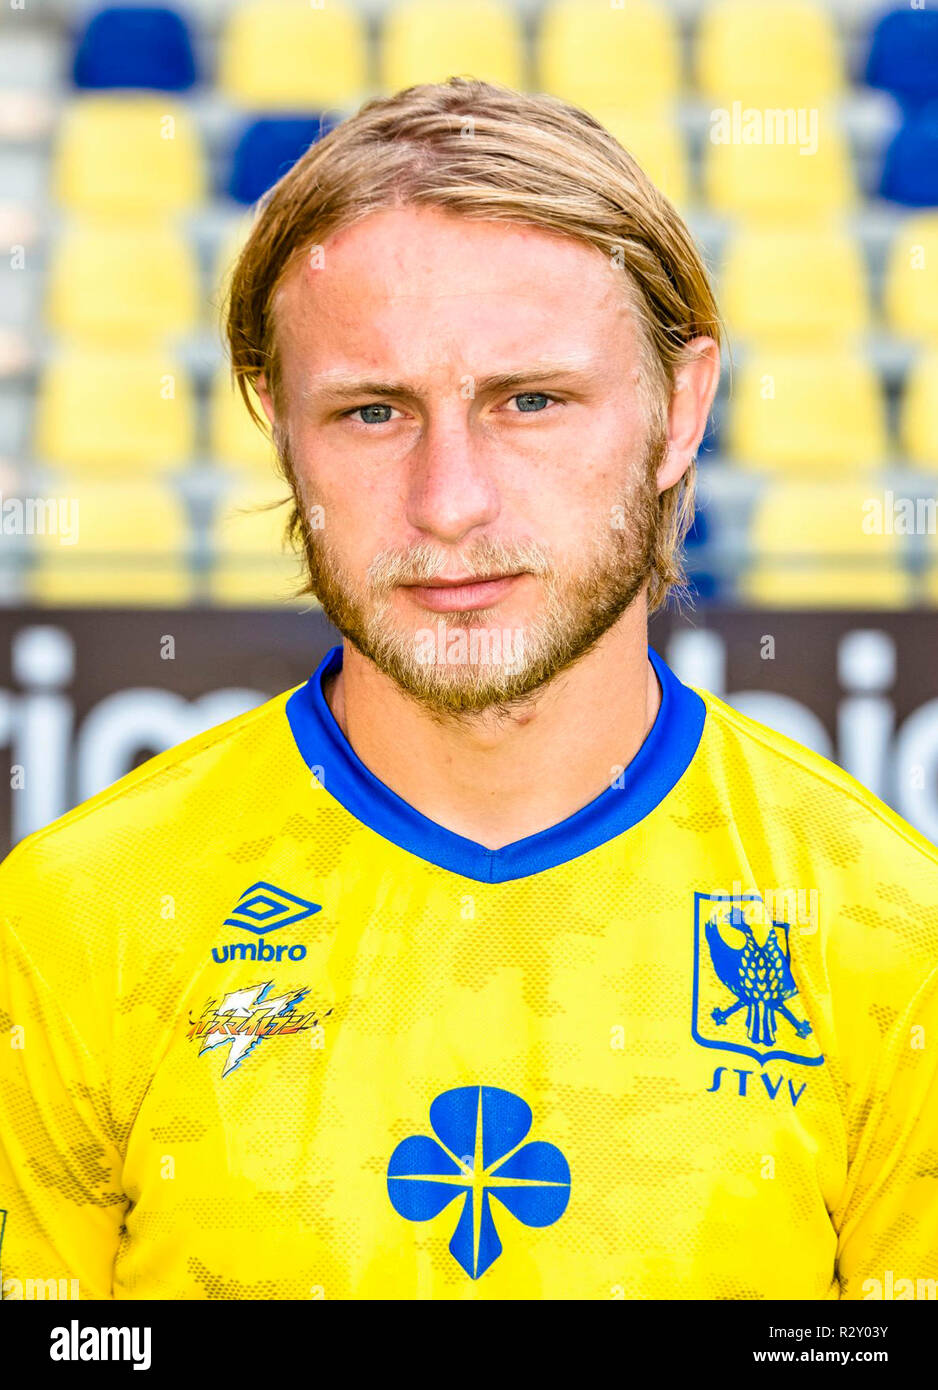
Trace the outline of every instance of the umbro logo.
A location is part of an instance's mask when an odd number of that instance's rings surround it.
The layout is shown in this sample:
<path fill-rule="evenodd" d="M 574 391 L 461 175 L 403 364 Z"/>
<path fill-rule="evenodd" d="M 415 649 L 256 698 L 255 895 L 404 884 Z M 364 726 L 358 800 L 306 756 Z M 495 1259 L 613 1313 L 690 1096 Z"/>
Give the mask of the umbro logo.
<path fill-rule="evenodd" d="M 264 881 L 259 881 L 248 888 L 241 896 L 224 924 L 240 928 L 259 937 L 304 920 L 321 911 L 321 906 Z M 306 957 L 307 948 L 303 943 L 270 945 L 266 940 L 248 941 L 242 939 L 234 943 L 212 949 L 212 958 L 218 965 L 231 961 L 254 961 L 279 962 L 285 959 L 300 961 Z"/>
<path fill-rule="evenodd" d="M 243 893 L 224 924 L 238 927 L 259 935 L 263 935 L 303 920 L 321 911 L 321 905 L 308 901 L 264 881 L 259 881 L 251 886 Z"/>

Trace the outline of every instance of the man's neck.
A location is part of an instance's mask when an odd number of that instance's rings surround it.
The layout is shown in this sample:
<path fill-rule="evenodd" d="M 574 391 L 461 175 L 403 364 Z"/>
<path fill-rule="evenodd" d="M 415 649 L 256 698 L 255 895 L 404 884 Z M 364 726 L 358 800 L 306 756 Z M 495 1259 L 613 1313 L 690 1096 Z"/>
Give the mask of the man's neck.
<path fill-rule="evenodd" d="M 555 825 L 588 804 L 615 780 L 636 754 L 655 720 L 660 702 L 659 684 L 647 656 L 647 621 L 644 607 L 637 602 L 590 652 L 514 713 L 446 720 L 430 714 L 346 642 L 342 669 L 325 695 L 334 716 L 358 758 L 405 802 L 444 828 L 494 850 Z"/>

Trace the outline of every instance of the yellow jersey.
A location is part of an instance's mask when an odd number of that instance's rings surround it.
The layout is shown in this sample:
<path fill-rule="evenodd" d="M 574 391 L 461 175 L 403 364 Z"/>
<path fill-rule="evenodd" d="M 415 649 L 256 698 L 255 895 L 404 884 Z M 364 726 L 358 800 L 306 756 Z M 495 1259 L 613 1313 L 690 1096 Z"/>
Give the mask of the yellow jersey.
<path fill-rule="evenodd" d="M 938 851 L 854 780 L 823 759 L 681 682 L 652 651 L 663 700 L 637 757 L 592 802 L 560 824 L 493 851 L 429 821 L 365 768 L 335 723 L 321 685 L 343 658 L 337 646 L 307 683 L 152 760 L 14 849 L 0 870 L 0 1269 L 3 1297 L 206 1299 L 842 1299 L 935 1297 L 938 1248 Z"/>

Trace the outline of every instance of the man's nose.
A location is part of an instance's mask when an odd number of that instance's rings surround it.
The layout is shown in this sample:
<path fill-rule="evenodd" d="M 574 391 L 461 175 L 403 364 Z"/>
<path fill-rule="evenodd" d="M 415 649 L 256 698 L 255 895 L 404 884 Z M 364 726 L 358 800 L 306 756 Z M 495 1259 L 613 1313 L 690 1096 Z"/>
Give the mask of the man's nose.
<path fill-rule="evenodd" d="M 423 435 L 411 456 L 412 471 L 409 482 L 408 519 L 413 526 L 440 542 L 456 545 L 477 528 L 491 524 L 499 514 L 499 501 L 491 444 L 479 429 L 474 429 L 464 401 L 460 406 L 429 420 Z"/>

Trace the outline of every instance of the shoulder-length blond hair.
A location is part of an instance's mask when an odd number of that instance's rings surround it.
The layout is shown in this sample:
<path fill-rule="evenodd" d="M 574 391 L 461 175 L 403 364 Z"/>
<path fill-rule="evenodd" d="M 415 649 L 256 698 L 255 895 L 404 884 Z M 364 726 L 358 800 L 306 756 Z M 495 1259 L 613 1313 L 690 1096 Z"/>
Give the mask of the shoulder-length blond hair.
<path fill-rule="evenodd" d="M 264 197 L 229 281 L 225 328 L 234 376 L 251 416 L 262 429 L 267 425 L 256 400 L 256 380 L 263 371 L 276 408 L 281 386 L 275 331 L 276 293 L 296 260 L 329 236 L 376 211 L 394 206 L 430 205 L 472 218 L 530 224 L 592 244 L 624 272 L 623 281 L 640 333 L 640 380 L 653 424 L 660 434 L 685 344 L 702 334 L 721 342 L 719 314 L 703 261 L 681 217 L 617 140 L 588 113 L 548 94 L 528 94 L 474 79 L 454 77 L 443 83 L 413 86 L 390 97 L 373 99 L 313 145 Z M 682 543 L 693 518 L 695 469 L 693 461 L 684 478 L 659 497 L 659 526 L 648 596 L 649 609 L 661 606 L 671 586 L 683 580 Z M 303 535 L 296 512 L 290 525 L 295 540 Z"/>

